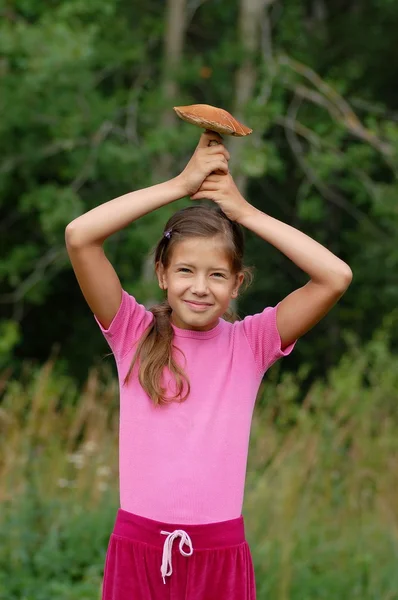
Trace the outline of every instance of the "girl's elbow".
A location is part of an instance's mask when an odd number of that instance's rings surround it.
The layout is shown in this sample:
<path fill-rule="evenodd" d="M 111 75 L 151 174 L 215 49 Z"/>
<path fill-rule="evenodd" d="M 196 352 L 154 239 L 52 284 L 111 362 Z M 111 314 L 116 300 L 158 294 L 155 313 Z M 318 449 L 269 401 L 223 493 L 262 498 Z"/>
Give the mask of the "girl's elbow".
<path fill-rule="evenodd" d="M 345 264 L 341 271 L 338 278 L 337 283 L 338 290 L 342 292 L 343 293 L 347 290 L 351 283 L 353 278 L 353 273 L 349 265 Z"/>
<path fill-rule="evenodd" d="M 70 222 L 65 229 L 65 240 L 66 246 L 75 247 L 81 244 L 81 234 L 78 233 L 78 229 L 75 224 L 75 221 Z"/>

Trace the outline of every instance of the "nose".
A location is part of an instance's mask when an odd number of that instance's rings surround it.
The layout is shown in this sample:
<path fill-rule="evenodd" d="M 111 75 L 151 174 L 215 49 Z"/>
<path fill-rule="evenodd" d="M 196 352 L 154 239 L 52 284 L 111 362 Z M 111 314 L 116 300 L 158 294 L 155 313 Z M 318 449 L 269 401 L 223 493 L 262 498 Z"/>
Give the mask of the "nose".
<path fill-rule="evenodd" d="M 199 296 L 207 295 L 209 291 L 208 288 L 207 281 L 205 276 L 201 276 L 197 275 L 192 283 L 191 287 L 192 293 L 193 293 Z"/>

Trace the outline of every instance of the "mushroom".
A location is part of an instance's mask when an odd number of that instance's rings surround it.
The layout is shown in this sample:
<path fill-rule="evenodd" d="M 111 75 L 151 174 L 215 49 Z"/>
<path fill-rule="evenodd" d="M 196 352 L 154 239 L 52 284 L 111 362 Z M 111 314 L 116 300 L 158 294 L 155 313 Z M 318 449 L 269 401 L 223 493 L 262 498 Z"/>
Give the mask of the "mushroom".
<path fill-rule="evenodd" d="M 252 133 L 252 129 L 245 126 L 238 121 L 227 111 L 210 105 L 202 104 L 174 107 L 174 110 L 179 117 L 185 121 L 203 128 L 208 132 L 218 132 L 216 133 L 240 137 L 248 135 Z M 209 145 L 217 144 L 216 140 L 212 140 Z"/>

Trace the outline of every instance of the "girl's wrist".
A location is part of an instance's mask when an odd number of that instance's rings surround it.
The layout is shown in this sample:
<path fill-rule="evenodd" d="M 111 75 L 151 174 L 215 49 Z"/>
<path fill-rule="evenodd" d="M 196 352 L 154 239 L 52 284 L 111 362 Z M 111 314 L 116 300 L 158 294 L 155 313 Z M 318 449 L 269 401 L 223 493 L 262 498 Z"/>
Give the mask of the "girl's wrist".
<path fill-rule="evenodd" d="M 182 174 L 179 175 L 170 180 L 173 185 L 175 192 L 179 199 L 183 198 L 189 195 L 189 190 L 188 190 L 186 182 Z"/>
<path fill-rule="evenodd" d="M 263 214 L 263 213 L 249 203 L 247 201 L 247 204 L 237 220 L 238 223 L 243 226 L 247 227 L 246 223 L 254 218 L 258 218 L 259 214 Z"/>

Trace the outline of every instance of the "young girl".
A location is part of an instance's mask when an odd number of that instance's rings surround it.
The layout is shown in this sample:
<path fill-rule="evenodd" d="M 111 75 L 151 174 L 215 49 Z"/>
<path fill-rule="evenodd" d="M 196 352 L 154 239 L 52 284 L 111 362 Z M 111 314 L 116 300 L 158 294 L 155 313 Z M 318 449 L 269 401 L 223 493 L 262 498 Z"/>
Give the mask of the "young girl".
<path fill-rule="evenodd" d="M 346 264 L 308 236 L 254 208 L 240 194 L 228 170 L 229 154 L 218 135 L 205 133 L 183 173 L 170 181 L 128 194 L 101 205 L 71 222 L 66 229 L 67 248 L 80 288 L 115 356 L 120 384 L 120 437 L 119 448 L 120 504 L 107 550 L 102 600 L 255 600 L 255 582 L 251 553 L 245 537 L 242 509 L 251 420 L 258 388 L 266 370 L 279 358 L 291 352 L 297 339 L 317 323 L 345 292 L 353 275 Z M 194 200 L 209 199 L 218 205 L 214 210 L 200 202 L 171 216 L 155 251 L 155 269 L 160 287 L 168 298 L 149 311 L 124 290 L 102 247 L 104 240 L 148 212 L 188 195 Z M 236 298 L 248 272 L 243 265 L 243 225 L 280 250 L 309 276 L 309 282 L 274 306 L 234 323 L 223 319 L 232 298 Z M 220 143 L 209 146 L 211 139 Z"/>

